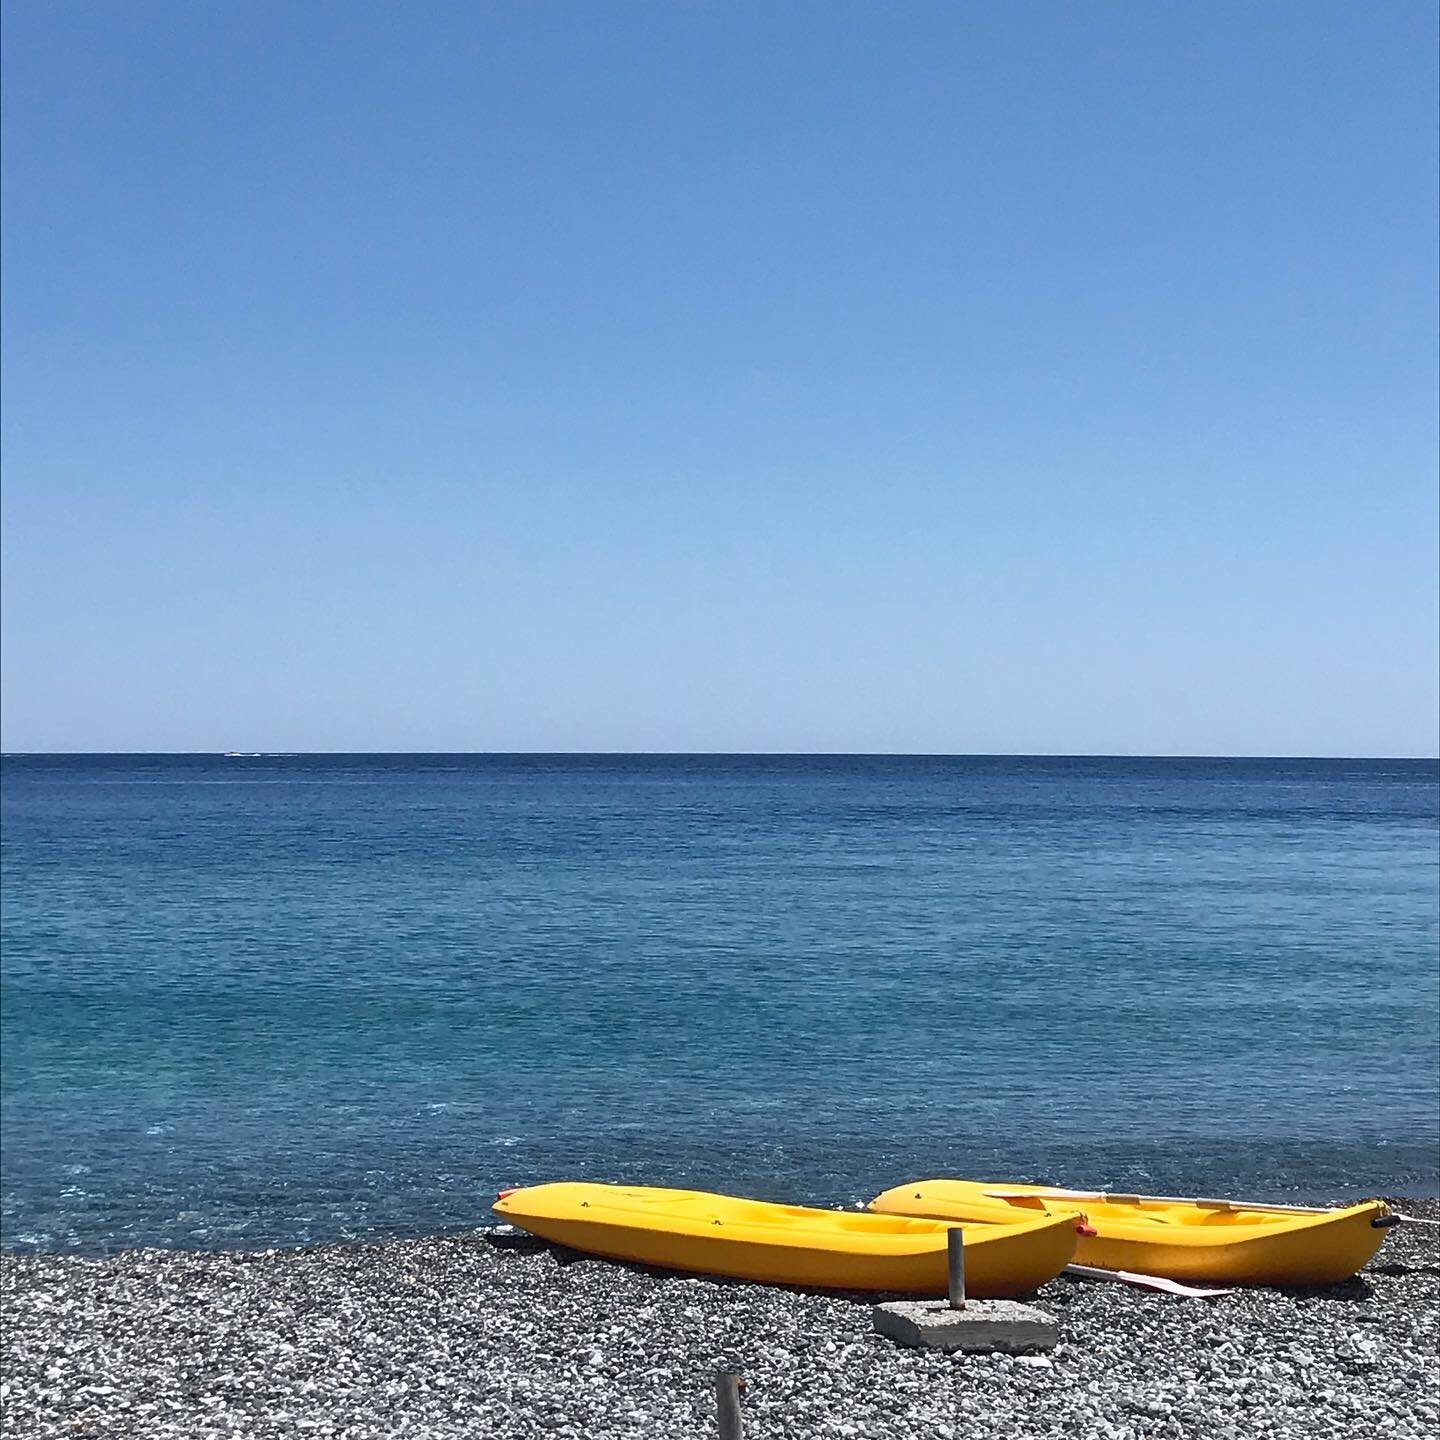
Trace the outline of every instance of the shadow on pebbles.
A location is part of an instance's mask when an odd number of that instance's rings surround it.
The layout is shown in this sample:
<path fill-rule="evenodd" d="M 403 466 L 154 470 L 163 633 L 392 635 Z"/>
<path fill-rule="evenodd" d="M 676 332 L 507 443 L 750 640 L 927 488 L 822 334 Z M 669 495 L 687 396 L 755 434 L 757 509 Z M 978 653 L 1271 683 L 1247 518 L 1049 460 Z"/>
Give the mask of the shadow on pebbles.
<path fill-rule="evenodd" d="M 1428 1437 L 1436 1432 L 1440 1373 L 1440 1230 L 1394 1230 L 1369 1272 L 1331 1291 L 1257 1291 L 1193 1301 L 1101 1283 L 1058 1279 L 1037 1298 L 1062 1324 L 1062 1344 L 1047 1357 L 955 1357 L 902 1350 L 871 1332 L 870 1298 L 812 1294 L 650 1272 L 573 1256 L 526 1240 L 494 1234 L 251 1253 L 134 1251 L 102 1259 L 10 1254 L 2 1256 L 4 1436 L 231 1437 L 695 1437 L 715 1434 L 713 1371 L 728 1364 L 745 1372 L 745 1437 L 1108 1437 Z M 1436 1202 L 1406 1202 L 1405 1209 L 1436 1216 Z"/>

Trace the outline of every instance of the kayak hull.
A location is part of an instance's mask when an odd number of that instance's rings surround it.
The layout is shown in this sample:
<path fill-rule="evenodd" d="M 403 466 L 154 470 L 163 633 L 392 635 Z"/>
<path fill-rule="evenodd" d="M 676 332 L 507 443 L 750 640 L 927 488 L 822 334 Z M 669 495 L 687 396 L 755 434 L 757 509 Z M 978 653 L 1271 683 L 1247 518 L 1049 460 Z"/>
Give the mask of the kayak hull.
<path fill-rule="evenodd" d="M 1141 1197 L 1064 1197 L 1045 1187 L 951 1180 L 926 1180 L 896 1187 L 870 1201 L 871 1211 L 962 1220 L 982 1218 L 998 1223 L 1004 1216 L 1027 1213 L 1084 1216 L 1091 1233 L 1078 1236 L 1075 1263 L 1193 1283 L 1270 1286 L 1323 1286 L 1349 1279 L 1374 1257 L 1386 1232 L 1374 1223 L 1390 1213 L 1381 1200 L 1339 1209 L 1274 1212 L 1217 1202 L 1156 1201 Z"/>
<path fill-rule="evenodd" d="M 687 1272 L 802 1287 L 939 1295 L 946 1293 L 948 1232 L 955 1223 L 927 1218 L 812 1209 L 694 1191 L 560 1182 L 507 1192 L 493 1207 L 508 1221 L 545 1239 L 602 1257 Z M 1075 1222 L 1065 1216 L 1007 1216 L 1005 1223 L 964 1225 L 967 1294 L 980 1298 L 1024 1294 L 1054 1278 L 1075 1257 Z"/>

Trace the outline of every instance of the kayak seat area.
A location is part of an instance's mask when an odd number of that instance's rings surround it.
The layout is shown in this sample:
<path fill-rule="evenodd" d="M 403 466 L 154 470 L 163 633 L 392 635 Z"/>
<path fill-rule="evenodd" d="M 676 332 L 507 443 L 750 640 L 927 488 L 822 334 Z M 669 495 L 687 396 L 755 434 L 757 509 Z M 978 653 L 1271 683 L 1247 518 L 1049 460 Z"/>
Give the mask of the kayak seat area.
<path fill-rule="evenodd" d="M 865 1234 L 890 1233 L 906 1235 L 911 1234 L 934 1234 L 937 1230 L 937 1225 L 948 1228 L 945 1222 L 927 1218 L 892 1216 L 887 1215 L 882 1217 L 872 1212 L 841 1212 L 826 1216 L 827 1222 L 843 1232 L 853 1231 Z M 878 1227 L 876 1221 L 882 1219 L 891 1223 Z"/>
<path fill-rule="evenodd" d="M 1155 1213 L 1131 1206 L 1106 1205 L 1102 1203 L 1083 1207 L 1083 1214 L 1128 1224 L 1135 1223 L 1151 1224 L 1165 1227 L 1174 1223 L 1174 1217 L 1169 1213 Z"/>

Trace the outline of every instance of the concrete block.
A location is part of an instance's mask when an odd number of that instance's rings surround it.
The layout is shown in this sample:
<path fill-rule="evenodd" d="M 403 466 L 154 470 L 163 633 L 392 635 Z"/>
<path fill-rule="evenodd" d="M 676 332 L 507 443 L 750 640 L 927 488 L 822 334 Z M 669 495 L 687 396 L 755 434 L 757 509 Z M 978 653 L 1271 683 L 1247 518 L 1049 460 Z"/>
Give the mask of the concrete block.
<path fill-rule="evenodd" d="M 1059 1329 L 1054 1317 L 1033 1307 L 1009 1300 L 971 1300 L 960 1310 L 951 1309 L 945 1300 L 887 1302 L 873 1307 L 872 1318 L 875 1330 L 905 1345 L 951 1351 L 1021 1353 L 1053 1349 L 1059 1340 Z"/>

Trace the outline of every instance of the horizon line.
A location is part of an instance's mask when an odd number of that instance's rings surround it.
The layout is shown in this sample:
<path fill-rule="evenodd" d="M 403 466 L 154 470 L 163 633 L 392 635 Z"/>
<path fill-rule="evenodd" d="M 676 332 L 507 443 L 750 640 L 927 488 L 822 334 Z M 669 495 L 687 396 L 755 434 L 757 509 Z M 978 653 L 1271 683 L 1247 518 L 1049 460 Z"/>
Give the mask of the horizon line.
<path fill-rule="evenodd" d="M 911 751 L 781 750 L 372 750 L 215 751 L 209 750 L 95 750 L 0 750 L 0 759 L 108 757 L 151 758 L 297 758 L 346 757 L 591 758 L 874 759 L 1063 759 L 1092 760 L 1196 760 L 1393 761 L 1412 763 L 1440 763 L 1440 754 L 1396 755 L 1170 752 Z"/>

